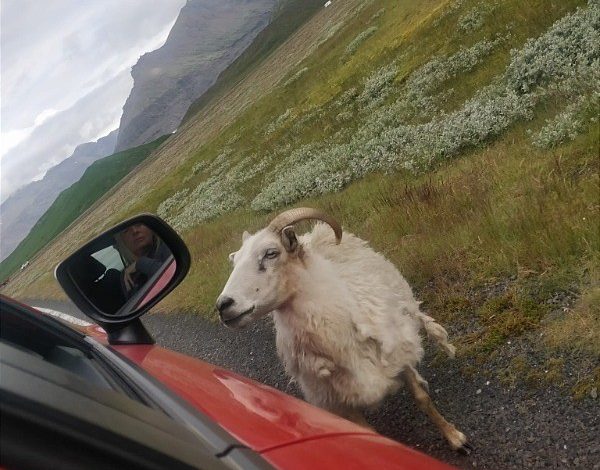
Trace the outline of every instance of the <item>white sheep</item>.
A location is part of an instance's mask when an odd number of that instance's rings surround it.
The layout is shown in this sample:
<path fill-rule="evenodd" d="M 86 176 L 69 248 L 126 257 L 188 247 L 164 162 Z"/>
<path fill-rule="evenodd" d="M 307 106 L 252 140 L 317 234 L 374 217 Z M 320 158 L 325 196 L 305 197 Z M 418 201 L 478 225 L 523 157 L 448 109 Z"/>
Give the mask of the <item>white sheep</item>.
<path fill-rule="evenodd" d="M 277 350 L 288 374 L 298 382 L 307 401 L 360 424 L 367 425 L 362 411 L 377 404 L 405 382 L 422 410 L 431 418 L 454 449 L 469 452 L 471 448 L 465 435 L 444 419 L 436 409 L 426 391 L 427 383 L 415 369 L 423 355 L 419 331 L 423 326 L 427 333 L 452 358 L 455 350 L 448 340 L 445 329 L 419 310 L 419 302 L 414 299 L 410 286 L 391 262 L 368 246 L 366 242 L 347 232 L 342 233 L 340 225 L 331 217 L 314 209 L 302 208 L 287 211 L 279 215 L 265 228 L 252 235 L 244 231 L 241 249 L 230 255 L 234 268 L 216 304 L 222 321 L 231 328 L 240 328 L 272 311 L 276 332 Z M 307 218 L 325 221 L 334 230 L 335 239 L 327 225 L 318 222 L 311 232 L 297 238 L 292 225 Z"/>

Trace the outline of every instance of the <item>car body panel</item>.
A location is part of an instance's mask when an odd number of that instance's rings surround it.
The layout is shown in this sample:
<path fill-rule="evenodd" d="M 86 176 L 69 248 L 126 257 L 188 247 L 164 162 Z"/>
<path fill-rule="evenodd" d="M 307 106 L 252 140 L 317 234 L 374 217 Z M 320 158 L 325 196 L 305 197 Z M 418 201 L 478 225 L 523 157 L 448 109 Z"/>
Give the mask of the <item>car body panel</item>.
<path fill-rule="evenodd" d="M 286 470 L 299 470 L 303 469 L 324 470 L 339 468 L 346 470 L 362 470 L 366 468 L 393 470 L 450 470 L 454 468 L 380 435 L 374 434 L 331 436 L 301 442 L 283 447 L 273 449 L 262 454 L 264 458 L 276 468 L 286 468 Z"/>
<path fill-rule="evenodd" d="M 252 449 L 261 452 L 271 448 L 310 438 L 332 434 L 346 434 L 371 432 L 364 428 L 299 400 L 275 389 L 229 371 L 199 360 L 156 346 L 135 346 L 126 345 L 112 347 L 135 362 L 145 370 L 195 407 L 215 420 L 238 440 Z"/>

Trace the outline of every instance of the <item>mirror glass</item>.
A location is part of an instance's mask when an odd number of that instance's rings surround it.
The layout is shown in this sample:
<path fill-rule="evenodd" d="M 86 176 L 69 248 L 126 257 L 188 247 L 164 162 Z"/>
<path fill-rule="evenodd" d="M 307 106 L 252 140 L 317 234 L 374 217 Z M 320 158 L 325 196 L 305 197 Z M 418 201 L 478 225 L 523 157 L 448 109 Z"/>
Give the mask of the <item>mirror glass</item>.
<path fill-rule="evenodd" d="M 126 315 L 147 303 L 160 294 L 174 276 L 176 266 L 171 250 L 152 230 L 142 223 L 135 223 L 116 233 L 109 233 L 96 239 L 89 249 L 79 253 L 72 259 L 67 268 L 68 275 L 82 294 L 101 311 L 108 314 L 121 316 Z"/>

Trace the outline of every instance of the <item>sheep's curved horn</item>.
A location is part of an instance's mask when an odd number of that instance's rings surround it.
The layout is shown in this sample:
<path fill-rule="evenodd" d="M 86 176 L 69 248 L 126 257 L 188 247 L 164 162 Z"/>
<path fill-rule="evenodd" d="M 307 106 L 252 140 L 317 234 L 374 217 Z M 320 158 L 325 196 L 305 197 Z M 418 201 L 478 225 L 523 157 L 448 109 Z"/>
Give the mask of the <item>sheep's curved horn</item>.
<path fill-rule="evenodd" d="M 273 219 L 269 225 L 268 228 L 277 233 L 279 233 L 287 226 L 292 225 L 302 220 L 315 219 L 320 220 L 328 224 L 334 231 L 336 238 L 336 243 L 339 244 L 342 237 L 342 229 L 339 223 L 332 217 L 318 210 L 311 208 L 295 208 L 286 211 L 280 214 Z"/>

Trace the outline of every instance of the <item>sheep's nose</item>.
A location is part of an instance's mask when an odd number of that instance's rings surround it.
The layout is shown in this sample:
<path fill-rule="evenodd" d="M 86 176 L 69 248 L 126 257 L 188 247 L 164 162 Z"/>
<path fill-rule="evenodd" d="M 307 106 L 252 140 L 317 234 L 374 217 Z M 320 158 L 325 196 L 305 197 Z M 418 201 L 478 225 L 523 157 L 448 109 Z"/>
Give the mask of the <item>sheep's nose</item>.
<path fill-rule="evenodd" d="M 227 296 L 220 296 L 217 300 L 216 306 L 218 310 L 222 313 L 228 308 L 235 303 L 234 299 Z"/>

